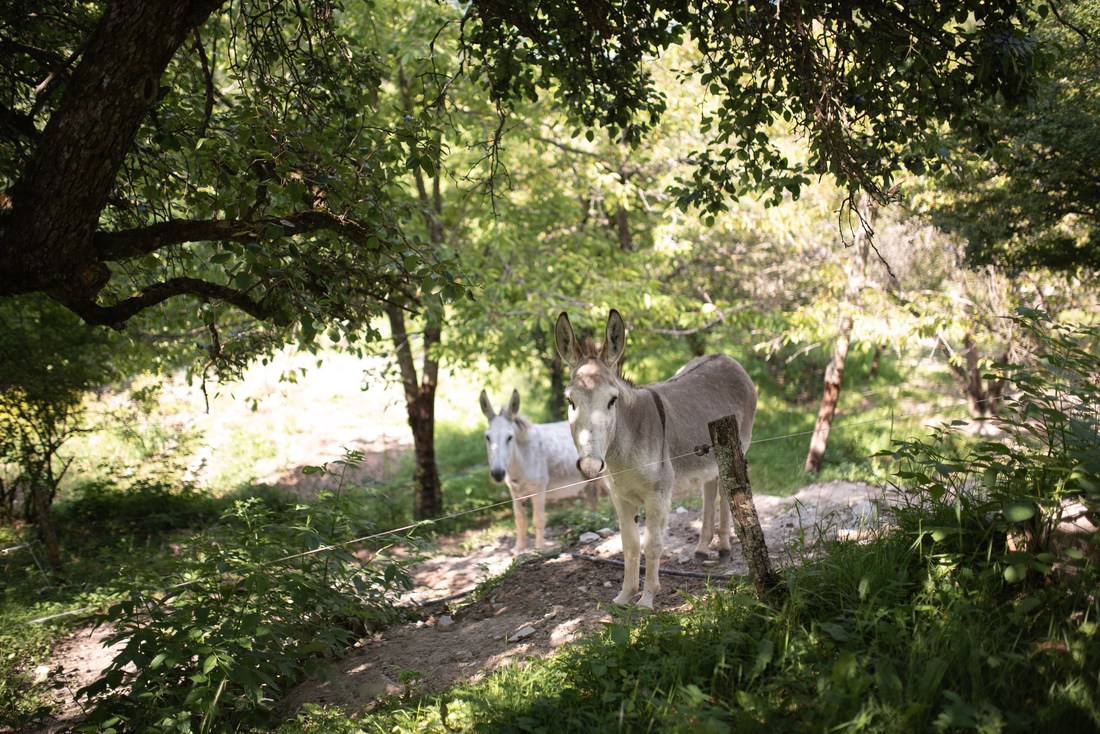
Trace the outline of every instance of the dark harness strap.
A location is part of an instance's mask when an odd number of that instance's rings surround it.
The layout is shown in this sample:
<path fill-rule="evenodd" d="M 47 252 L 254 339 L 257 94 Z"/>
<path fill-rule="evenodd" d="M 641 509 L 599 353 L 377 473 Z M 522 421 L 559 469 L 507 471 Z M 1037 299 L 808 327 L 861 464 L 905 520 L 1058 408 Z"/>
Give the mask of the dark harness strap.
<path fill-rule="evenodd" d="M 667 451 L 666 428 L 666 416 L 665 407 L 662 400 L 656 391 L 646 386 L 644 389 L 652 395 L 657 409 L 660 420 L 662 432 L 662 442 L 665 446 Z"/>

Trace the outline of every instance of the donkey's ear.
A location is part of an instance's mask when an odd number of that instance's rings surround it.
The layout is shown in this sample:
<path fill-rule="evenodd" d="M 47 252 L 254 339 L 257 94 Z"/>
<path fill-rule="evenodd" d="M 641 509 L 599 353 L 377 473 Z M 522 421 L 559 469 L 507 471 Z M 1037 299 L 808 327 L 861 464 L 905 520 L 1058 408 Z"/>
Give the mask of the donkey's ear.
<path fill-rule="evenodd" d="M 479 401 L 481 409 L 486 418 L 490 420 L 496 416 L 496 413 L 491 404 L 485 390 L 482 390 L 480 394 Z"/>
<path fill-rule="evenodd" d="M 555 342 L 558 353 L 564 362 L 574 368 L 579 362 L 581 358 L 580 350 L 566 312 L 562 311 L 558 318 L 555 327 Z"/>
<path fill-rule="evenodd" d="M 602 349 L 603 361 L 609 366 L 614 366 L 622 357 L 625 347 L 625 338 L 626 332 L 624 322 L 618 310 L 612 309 L 609 314 L 605 332 L 605 339 Z"/>
<path fill-rule="evenodd" d="M 514 389 L 510 400 L 507 407 L 508 414 L 513 418 L 519 414 L 520 406 L 520 397 L 518 390 Z"/>

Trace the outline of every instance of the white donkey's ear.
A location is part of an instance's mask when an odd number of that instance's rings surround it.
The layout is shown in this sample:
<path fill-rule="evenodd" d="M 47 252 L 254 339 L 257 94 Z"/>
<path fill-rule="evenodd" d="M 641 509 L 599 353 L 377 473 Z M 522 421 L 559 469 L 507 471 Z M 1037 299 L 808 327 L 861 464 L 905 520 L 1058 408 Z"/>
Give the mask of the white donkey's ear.
<path fill-rule="evenodd" d="M 605 340 L 601 350 L 602 360 L 610 367 L 615 366 L 622 357 L 625 347 L 625 340 L 626 330 L 621 314 L 613 308 L 609 314 L 605 332 Z"/>
<path fill-rule="evenodd" d="M 510 400 L 507 407 L 507 412 L 512 419 L 519 414 L 520 406 L 520 397 L 518 390 L 514 389 Z"/>
<path fill-rule="evenodd" d="M 490 420 L 496 416 L 496 413 L 491 404 L 485 390 L 482 390 L 479 399 L 479 403 L 482 411 L 486 418 Z"/>
<path fill-rule="evenodd" d="M 566 312 L 562 311 L 555 324 L 555 342 L 558 353 L 564 362 L 571 367 L 575 367 L 581 359 L 580 349 Z"/>

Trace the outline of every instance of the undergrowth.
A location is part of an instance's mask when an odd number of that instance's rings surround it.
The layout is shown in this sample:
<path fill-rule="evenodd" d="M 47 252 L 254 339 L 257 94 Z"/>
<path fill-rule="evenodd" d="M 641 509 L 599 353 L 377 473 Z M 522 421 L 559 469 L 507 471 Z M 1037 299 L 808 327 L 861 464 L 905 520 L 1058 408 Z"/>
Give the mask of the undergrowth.
<path fill-rule="evenodd" d="M 782 592 L 770 605 L 754 599 L 747 583 L 692 599 L 688 613 L 660 613 L 608 623 L 604 631 L 547 659 L 497 671 L 481 682 L 413 700 L 394 698 L 366 716 L 339 719 L 365 732 L 546 732 L 550 731 L 773 732 L 1095 732 L 1100 731 L 1099 543 L 1094 530 L 1068 539 L 1059 529 L 1066 508 L 1079 502 L 1095 523 L 1100 477 L 1100 393 L 1097 330 L 1064 328 L 1039 314 L 1024 313 L 1019 322 L 1034 338 L 1038 359 L 1026 367 L 998 365 L 995 373 L 1013 384 L 999 440 L 974 440 L 948 426 L 928 439 L 900 441 L 881 457 L 895 469 L 895 490 L 911 500 L 892 514 L 892 528 L 864 544 L 833 542 L 823 555 L 782 571 Z M 318 713 L 305 712 L 286 731 L 308 731 Z"/>

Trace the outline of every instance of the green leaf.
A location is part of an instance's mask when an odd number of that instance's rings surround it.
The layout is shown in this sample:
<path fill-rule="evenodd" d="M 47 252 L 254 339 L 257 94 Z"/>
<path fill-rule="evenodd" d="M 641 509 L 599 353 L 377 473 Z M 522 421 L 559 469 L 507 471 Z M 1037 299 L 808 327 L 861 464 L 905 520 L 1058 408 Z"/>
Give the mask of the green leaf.
<path fill-rule="evenodd" d="M 1024 581 L 1027 575 L 1027 564 L 1022 564 L 1007 565 L 1004 571 L 1004 578 L 1010 583 L 1018 583 Z"/>
<path fill-rule="evenodd" d="M 1002 513 L 1007 520 L 1014 523 L 1026 521 L 1034 517 L 1037 511 L 1037 507 L 1033 502 L 1006 502 L 1003 506 Z"/>

